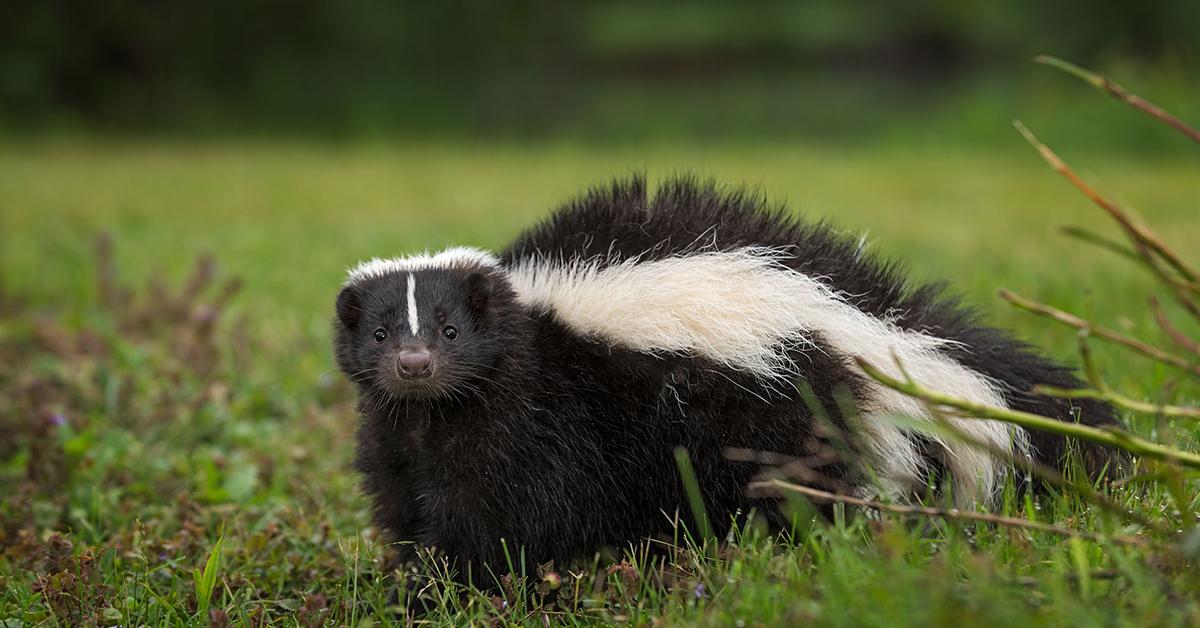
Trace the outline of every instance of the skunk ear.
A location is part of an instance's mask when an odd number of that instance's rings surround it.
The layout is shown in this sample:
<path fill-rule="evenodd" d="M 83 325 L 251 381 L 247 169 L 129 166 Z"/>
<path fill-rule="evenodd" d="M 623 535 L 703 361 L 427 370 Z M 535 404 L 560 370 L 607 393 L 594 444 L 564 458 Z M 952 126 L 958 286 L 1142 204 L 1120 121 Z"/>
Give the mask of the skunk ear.
<path fill-rule="evenodd" d="M 357 328 L 361 315 L 362 308 L 360 298 L 358 292 L 354 286 L 347 286 L 341 290 L 336 299 L 336 309 L 337 317 L 345 328 L 352 331 Z"/>
<path fill-rule="evenodd" d="M 472 312 L 477 313 L 483 311 L 492 295 L 494 287 L 493 279 L 485 273 L 477 272 L 473 272 L 465 279 L 466 302 L 467 306 Z"/>

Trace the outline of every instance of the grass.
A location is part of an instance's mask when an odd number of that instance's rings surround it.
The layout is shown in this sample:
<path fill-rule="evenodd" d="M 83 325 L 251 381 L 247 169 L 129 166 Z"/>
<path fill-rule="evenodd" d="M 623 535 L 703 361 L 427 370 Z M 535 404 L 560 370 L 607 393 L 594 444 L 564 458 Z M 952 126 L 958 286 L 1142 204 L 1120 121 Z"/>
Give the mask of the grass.
<path fill-rule="evenodd" d="M 495 248 L 584 185 L 642 168 L 655 180 L 672 171 L 697 170 L 731 182 L 749 182 L 813 217 L 826 217 L 867 239 L 871 249 L 903 260 L 918 278 L 947 278 L 994 321 L 1074 362 L 1073 335 L 1008 307 L 994 296 L 1002 286 L 1165 345 L 1143 301 L 1154 287 L 1133 265 L 1053 233 L 1058 224 L 1080 224 L 1114 235 L 1095 208 L 1044 167 L 1015 134 L 1010 145 L 948 149 L 772 144 L 609 146 L 422 143 L 336 146 L 242 142 L 32 141 L 0 148 L 0 430 L 12 436 L 0 440 L 0 617 L 4 624 L 364 623 L 389 621 L 389 584 L 376 567 L 380 552 L 349 465 L 353 427 L 352 392 L 335 372 L 328 348 L 332 302 L 344 268 L 363 258 L 463 243 Z M 1183 625 L 1200 623 L 1196 563 L 1146 550 L 958 521 L 867 519 L 839 510 L 833 522 L 813 521 L 780 538 L 745 529 L 718 551 L 683 541 L 657 564 L 635 551 L 615 565 L 596 564 L 550 576 L 510 580 L 511 599 L 447 591 L 431 619 L 442 622 L 628 622 L 863 625 L 1040 624 Z M 1200 237 L 1196 161 L 1084 154 L 1057 147 L 1101 188 L 1129 202 L 1181 252 Z M 1069 494 L 1024 503 L 1009 491 L 1000 512 L 1112 534 L 1129 532 Z M 1153 401 L 1174 375 L 1167 368 L 1097 345 L 1097 359 L 1110 385 Z M 1194 526 L 1198 492 L 1192 479 L 1179 503 L 1157 490 L 1122 490 L 1114 498 L 1158 510 L 1181 528 Z M 1196 424 L 1129 416 L 1138 433 L 1195 447 Z M 112 269 L 97 261 L 93 243 L 101 231 L 113 235 Z M 217 266 L 187 288 L 196 256 L 211 251 Z M 1195 403 L 1197 388 L 1188 384 L 1174 388 L 1174 403 Z M 220 294 L 228 277 L 241 278 L 241 291 L 226 305 Z M 158 276 L 165 289 L 144 286 Z"/>

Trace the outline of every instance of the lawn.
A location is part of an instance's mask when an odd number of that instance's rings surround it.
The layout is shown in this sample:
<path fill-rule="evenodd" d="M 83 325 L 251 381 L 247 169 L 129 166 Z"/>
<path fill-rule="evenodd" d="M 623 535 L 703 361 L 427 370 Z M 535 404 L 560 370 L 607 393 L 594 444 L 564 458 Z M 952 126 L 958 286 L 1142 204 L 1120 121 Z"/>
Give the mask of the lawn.
<path fill-rule="evenodd" d="M 332 302 L 345 268 L 362 259 L 459 244 L 495 248 L 587 185 L 643 169 L 653 182 L 672 172 L 695 171 L 732 183 L 749 183 L 811 218 L 828 218 L 924 279 L 946 279 L 993 321 L 1075 363 L 1072 331 L 1011 309 L 994 295 L 1003 286 L 1165 345 L 1144 303 L 1153 282 L 1132 264 L 1055 232 L 1064 223 L 1115 234 L 1097 209 L 1050 171 L 1014 132 L 1011 143 L 985 147 L 839 146 L 794 143 L 621 145 L 418 143 L 315 144 L 257 141 L 21 140 L 0 150 L 0 491 L 0 625 L 96 622 L 110 624 L 389 622 L 389 581 L 376 569 L 380 552 L 351 468 L 353 393 L 336 372 L 328 347 Z M 714 554 L 682 544 L 668 565 L 649 565 L 635 552 L 623 564 L 562 569 L 560 589 L 530 573 L 529 596 L 448 595 L 433 621 L 741 623 L 926 624 L 1200 624 L 1200 580 L 1180 558 L 1102 541 L 1069 541 L 1048 534 L 934 520 L 866 519 L 848 511 L 832 522 L 816 521 L 792 538 L 772 538 L 749 529 Z M 1133 207 L 1186 255 L 1200 238 L 1200 184 L 1196 158 L 1084 152 L 1056 146 L 1090 180 Z M 1155 398 L 1175 374 L 1155 363 L 1097 347 L 1106 380 L 1137 398 Z M 1005 502 L 1006 513 L 1112 534 L 1119 523 L 1072 498 L 1047 496 L 1034 503 Z M 1162 511 L 1181 527 L 1197 525 L 1160 492 L 1126 489 L 1115 498 Z M 1138 433 L 1194 446 L 1197 429 L 1128 415 Z M 207 253 L 215 260 L 211 281 L 191 279 L 196 258 Z M 1194 403 L 1198 389 L 1189 382 L 1173 389 L 1175 403 Z M 199 595 L 210 555 L 213 595 Z M 1195 513 L 1199 493 L 1193 480 L 1183 501 Z M 112 259 L 96 252 L 99 235 L 108 233 Z M 241 289 L 226 301 L 219 293 L 232 277 Z"/>

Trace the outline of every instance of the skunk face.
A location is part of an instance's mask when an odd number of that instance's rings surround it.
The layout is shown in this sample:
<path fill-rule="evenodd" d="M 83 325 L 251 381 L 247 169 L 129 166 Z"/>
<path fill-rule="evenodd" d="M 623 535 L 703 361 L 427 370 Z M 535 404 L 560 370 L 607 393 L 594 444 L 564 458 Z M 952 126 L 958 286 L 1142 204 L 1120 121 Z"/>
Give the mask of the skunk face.
<path fill-rule="evenodd" d="M 336 299 L 336 347 L 339 366 L 350 380 L 378 395 L 397 400 L 461 397 L 481 391 L 480 383 L 488 379 L 488 371 L 495 369 L 504 348 L 488 310 L 502 278 L 486 267 L 399 267 L 351 278 Z"/>

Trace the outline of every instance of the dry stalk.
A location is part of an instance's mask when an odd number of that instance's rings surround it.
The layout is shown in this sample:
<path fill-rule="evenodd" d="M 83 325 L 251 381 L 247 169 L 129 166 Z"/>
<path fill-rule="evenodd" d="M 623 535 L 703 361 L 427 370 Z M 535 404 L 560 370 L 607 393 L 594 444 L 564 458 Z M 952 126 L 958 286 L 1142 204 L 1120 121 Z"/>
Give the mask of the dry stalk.
<path fill-rule="evenodd" d="M 1152 272 L 1156 272 L 1155 267 L 1148 265 L 1143 257 L 1133 250 L 1119 243 L 1100 235 L 1073 225 L 1065 225 L 1058 228 L 1063 234 L 1114 253 L 1134 262 Z M 1200 294 L 1200 284 L 1190 282 L 1170 274 L 1166 274 L 1159 277 L 1176 288 Z"/>
<path fill-rule="evenodd" d="M 948 420 L 944 412 L 934 404 L 926 401 L 925 406 L 940 427 L 950 433 L 956 439 L 1025 471 L 1052 485 L 1073 490 L 1084 500 L 1123 519 L 1129 519 L 1165 535 L 1173 534 L 1172 528 L 1139 512 L 1128 509 L 1110 500 L 1101 493 L 1095 490 L 1086 482 L 1072 481 L 1056 469 L 1041 463 L 1029 457 L 1018 456 L 989 443 L 984 442 L 965 433 Z M 1080 346 L 1085 353 L 1085 362 L 1090 377 L 1098 379 L 1098 374 L 1088 356 L 1085 335 L 1081 333 Z M 898 368 L 906 381 L 913 381 L 901 362 L 894 357 Z"/>
<path fill-rule="evenodd" d="M 1092 398 L 1106 401 L 1111 404 L 1134 411 L 1175 418 L 1200 418 L 1200 408 L 1187 406 L 1176 406 L 1164 404 L 1153 404 L 1137 400 L 1114 391 L 1102 378 L 1093 358 L 1090 346 L 1087 341 L 1090 334 L 1085 330 L 1081 330 L 1077 337 L 1079 352 L 1087 379 L 1093 389 L 1065 389 L 1048 386 L 1034 386 L 1035 393 L 1064 398 Z"/>
<path fill-rule="evenodd" d="M 926 403 L 927 408 L 938 423 L 939 427 L 945 430 L 954 438 L 1026 472 L 1037 476 L 1040 480 L 1059 488 L 1072 490 L 1082 499 L 1122 519 L 1132 520 L 1161 534 L 1170 535 L 1174 532 L 1171 528 L 1137 511 L 1131 510 L 1110 500 L 1101 493 L 1092 488 L 1088 482 L 1071 480 L 1056 469 L 1027 456 L 1020 456 L 996 446 L 973 437 L 959 429 L 936 407 Z"/>
<path fill-rule="evenodd" d="M 1200 355 L 1200 344 L 1188 336 L 1172 324 L 1166 315 L 1161 305 L 1155 297 L 1150 297 L 1149 304 L 1156 321 L 1161 329 L 1178 345 L 1185 350 Z"/>
<path fill-rule="evenodd" d="M 1075 238 L 1092 245 L 1102 248 L 1126 258 L 1140 265 L 1145 261 L 1136 253 L 1118 242 L 1079 227 L 1071 225 L 1064 225 L 1058 228 L 1065 235 Z"/>
<path fill-rule="evenodd" d="M 1130 92 L 1107 76 L 1093 72 L 1061 59 L 1048 55 L 1040 55 L 1034 58 L 1034 62 L 1056 68 L 1075 76 L 1123 102 L 1170 126 L 1200 144 L 1200 132 L 1154 104 Z"/>
<path fill-rule="evenodd" d="M 1121 449 L 1146 458 L 1180 465 L 1193 469 L 1200 469 L 1200 454 L 1162 445 L 1117 429 L 1102 429 L 1076 423 L 1067 422 L 1021 411 L 994 407 L 936 392 L 911 381 L 902 381 L 886 374 L 862 358 L 856 358 L 857 365 L 865 374 L 886 386 L 912 397 L 920 399 L 944 408 L 955 408 L 964 412 L 955 416 L 970 419 L 992 419 L 1014 424 L 1025 428 L 1044 431 Z"/>
<path fill-rule="evenodd" d="M 841 503 L 899 515 L 981 522 L 1007 527 L 1047 533 L 1065 537 L 1079 538 L 1101 543 L 1108 542 L 1145 548 L 1147 544 L 1145 539 L 1121 535 L 1105 536 L 1081 530 L 1023 519 L 980 512 L 892 504 L 824 491 L 778 479 L 770 479 L 750 484 L 749 489 L 757 494 L 786 492 L 797 493 L 818 501 Z"/>
<path fill-rule="evenodd" d="M 1066 389 L 1044 386 L 1035 386 L 1033 391 L 1038 394 L 1055 397 L 1077 399 L 1086 398 L 1102 400 L 1114 405 L 1133 411 L 1173 418 L 1183 418 L 1200 419 L 1200 407 L 1155 404 L 1134 399 L 1108 389 L 1101 390 L 1095 389 Z"/>
<path fill-rule="evenodd" d="M 1181 357 L 1116 331 L 1095 324 L 1075 315 L 1042 303 L 1027 299 L 1005 289 L 1001 289 L 998 296 L 1019 308 L 1051 319 L 1074 328 L 1085 331 L 1091 335 L 1121 345 L 1149 358 L 1187 371 L 1193 374 L 1200 374 L 1200 366 Z"/>
<path fill-rule="evenodd" d="M 1154 274 L 1170 288 L 1178 300 L 1193 316 L 1200 318 L 1200 308 L 1191 297 L 1192 292 L 1184 288 L 1159 266 L 1156 256 L 1164 260 L 1185 279 L 1184 285 L 1194 285 L 1200 282 L 1200 275 L 1151 230 L 1135 220 L 1116 204 L 1100 194 L 1084 181 L 1060 158 L 1050 149 L 1039 141 L 1028 128 L 1019 121 L 1015 121 L 1014 125 L 1049 165 L 1113 218 L 1126 234 L 1135 250 Z"/>

